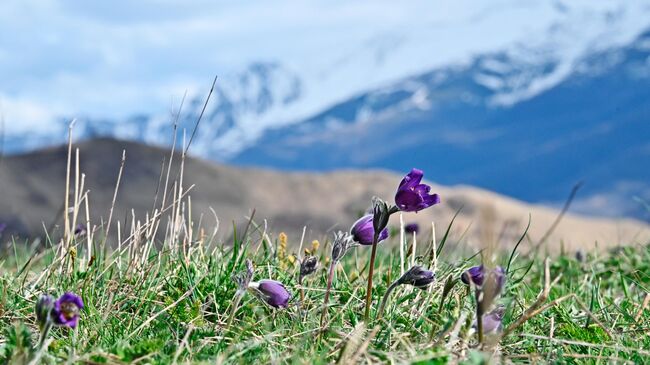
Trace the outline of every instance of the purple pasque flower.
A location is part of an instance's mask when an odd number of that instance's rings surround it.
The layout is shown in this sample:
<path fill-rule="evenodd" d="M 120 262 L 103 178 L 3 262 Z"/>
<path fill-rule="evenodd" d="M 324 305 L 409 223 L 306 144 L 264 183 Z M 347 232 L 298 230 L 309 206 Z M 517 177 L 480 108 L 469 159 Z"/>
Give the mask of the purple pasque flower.
<path fill-rule="evenodd" d="M 496 285 L 496 293 L 501 292 L 505 284 L 506 276 L 505 271 L 501 266 L 497 266 L 489 272 L 486 269 L 484 265 L 478 265 L 470 268 L 461 275 L 462 282 L 468 285 L 472 283 L 477 286 L 483 286 L 486 276 L 494 278 Z"/>
<path fill-rule="evenodd" d="M 502 324 L 506 308 L 504 305 L 498 306 L 490 312 L 484 315 L 482 318 L 483 333 L 487 334 L 502 332 L 503 324 Z M 473 325 L 473 328 L 476 329 L 477 325 L 476 320 Z"/>
<path fill-rule="evenodd" d="M 77 327 L 80 311 L 84 306 L 82 299 L 74 293 L 67 292 L 54 302 L 51 315 L 55 325 L 73 328 Z"/>
<path fill-rule="evenodd" d="M 407 284 L 423 290 L 427 288 L 435 279 L 435 275 L 433 271 L 427 270 L 421 266 L 415 265 L 408 270 L 398 281 L 399 284 Z"/>
<path fill-rule="evenodd" d="M 402 180 L 397 190 L 395 197 L 396 206 L 402 211 L 409 212 L 417 212 L 436 204 L 440 203 L 440 198 L 438 194 L 429 194 L 431 187 L 425 184 L 420 184 L 423 177 L 423 171 L 414 168 Z"/>
<path fill-rule="evenodd" d="M 275 308 L 286 308 L 291 295 L 290 294 L 283 284 L 277 281 L 268 279 L 265 279 L 258 282 L 251 282 L 249 288 L 253 289 L 258 298 L 265 302 L 267 304 Z"/>
<path fill-rule="evenodd" d="M 362 217 L 357 220 L 352 226 L 350 231 L 354 241 L 362 245 L 372 245 L 375 232 L 373 222 L 373 215 L 369 214 Z M 379 234 L 377 243 L 378 243 L 388 238 L 388 229 L 384 228 Z"/>
<path fill-rule="evenodd" d="M 416 233 L 416 234 L 419 233 L 419 225 L 416 223 L 409 223 L 404 226 L 404 231 L 407 233 L 411 234 Z"/>

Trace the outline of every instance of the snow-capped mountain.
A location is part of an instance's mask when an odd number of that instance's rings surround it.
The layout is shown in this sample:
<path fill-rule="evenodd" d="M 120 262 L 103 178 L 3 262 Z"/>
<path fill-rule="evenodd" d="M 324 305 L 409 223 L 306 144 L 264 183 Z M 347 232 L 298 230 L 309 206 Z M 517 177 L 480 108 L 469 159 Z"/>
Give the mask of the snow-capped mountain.
<path fill-rule="evenodd" d="M 650 25 L 650 1 L 573 1 L 509 0 L 479 4 L 473 1 L 444 2 L 416 1 L 405 4 L 389 1 L 360 2 L 355 5 L 327 2 L 301 3 L 285 0 L 261 20 L 253 14 L 268 7 L 262 2 L 224 9 L 202 4 L 194 18 L 184 19 L 180 27 L 163 22 L 159 29 L 139 23 L 127 29 L 148 41 L 146 49 L 152 54 L 130 54 L 126 59 L 139 66 L 136 72 L 117 75 L 128 80 L 128 87 L 106 85 L 87 96 L 82 90 L 76 92 L 74 106 L 35 128 L 27 128 L 31 115 L 43 119 L 48 106 L 26 113 L 25 122 L 7 125 L 5 151 L 18 152 L 64 141 L 70 118 L 77 117 L 74 133 L 78 140 L 102 135 L 169 146 L 177 119 L 178 141 L 188 140 L 205 100 L 210 77 L 203 73 L 175 75 L 187 96 L 173 99 L 170 110 L 162 106 L 153 79 L 165 78 L 165 74 L 137 78 L 148 69 L 137 60 L 153 57 L 149 64 L 164 63 L 164 70 L 176 69 L 164 61 L 185 54 L 182 61 L 203 71 L 212 59 L 220 78 L 191 146 L 191 153 L 215 160 L 274 167 L 317 170 L 347 167 L 379 167 L 403 170 L 413 165 L 446 171 L 435 180 L 445 183 L 467 182 L 532 201 L 557 202 L 578 178 L 595 176 L 600 179 L 582 206 L 602 214 L 603 186 L 623 191 L 627 202 L 631 194 L 646 196 L 648 187 L 637 163 L 621 163 L 619 155 L 600 156 L 604 149 L 596 141 L 621 154 L 627 148 L 637 148 L 641 158 L 647 150 L 647 77 L 647 35 L 641 35 Z M 604 163 L 615 163 L 631 171 L 624 177 L 608 178 Z M 97 105 L 97 100 L 110 100 L 121 112 L 90 109 L 78 105 Z M 12 105 L 32 105 L 10 99 L 4 103 L 10 117 Z M 103 50 L 114 64 L 120 60 L 116 53 Z M 140 98 L 146 107 L 134 109 L 132 100 Z M 65 109 L 65 100 L 57 99 L 55 110 Z M 112 29 L 99 28 L 91 30 L 110 35 Z M 231 19 L 247 25 L 235 29 Z M 582 142 L 584 149 L 565 150 Z M 105 16 L 88 11 L 83 16 L 101 17 Z M 0 67 L 7 53 L 0 52 Z M 530 164 L 543 164 L 529 172 Z M 628 207 L 612 211 L 630 213 Z M 26 83 L 39 91 L 39 84 Z M 553 176 L 559 183 L 547 184 Z M 629 133 L 631 127 L 643 133 Z M 592 174 L 582 170 L 602 170 Z"/>
<path fill-rule="evenodd" d="M 322 169 L 378 167 L 404 171 L 415 165 L 432 172 L 435 180 L 447 184 L 465 183 L 484 187 L 537 202 L 559 203 L 578 181 L 586 182 L 575 208 L 580 211 L 593 214 L 648 216 L 647 210 L 635 197 L 650 201 L 650 103 L 650 32 L 646 32 L 629 45 L 588 55 L 573 64 L 571 73 L 551 85 L 563 64 L 557 61 L 528 65 L 503 52 L 477 57 L 471 64 L 434 70 L 355 97 L 338 104 L 295 126 L 276 129 L 267 133 L 259 143 L 238 154 L 234 161 L 240 164 L 262 165 L 288 169 Z"/>

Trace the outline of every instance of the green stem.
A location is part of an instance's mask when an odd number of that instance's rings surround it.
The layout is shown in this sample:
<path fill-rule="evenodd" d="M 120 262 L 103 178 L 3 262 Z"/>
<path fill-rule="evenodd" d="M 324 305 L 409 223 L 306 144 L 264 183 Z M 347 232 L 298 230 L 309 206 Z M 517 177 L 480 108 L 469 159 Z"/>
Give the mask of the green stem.
<path fill-rule="evenodd" d="M 51 328 L 51 324 L 50 323 L 46 323 L 41 332 L 41 335 L 38 344 L 37 348 L 40 349 L 43 345 Z"/>
<path fill-rule="evenodd" d="M 379 232 L 374 232 L 371 255 L 369 271 L 367 288 L 366 297 L 366 304 L 365 309 L 364 320 L 366 323 L 369 321 L 371 300 L 372 294 L 372 289 L 374 269 L 374 265 L 376 256 L 377 244 Z"/>
<path fill-rule="evenodd" d="M 304 302 L 305 298 L 303 286 L 302 287 L 303 281 L 303 276 L 299 274 L 298 283 L 300 287 L 300 305 L 303 306 L 304 306 Z"/>
<path fill-rule="evenodd" d="M 483 342 L 483 323 L 482 318 L 483 314 L 482 295 L 484 293 L 479 293 L 476 297 L 477 301 L 476 305 L 477 311 L 477 329 L 479 346 L 481 346 Z"/>
<path fill-rule="evenodd" d="M 240 302 L 245 292 L 241 292 L 239 291 L 235 294 L 235 298 L 234 298 L 232 310 L 228 320 L 226 330 L 230 329 L 232 322 L 234 318 Z"/>
<path fill-rule="evenodd" d="M 336 261 L 332 261 L 330 264 L 326 290 L 324 300 L 323 309 L 321 317 L 320 323 L 321 329 L 324 325 L 325 317 L 326 317 L 328 309 L 328 305 L 329 297 L 336 265 Z"/>
<path fill-rule="evenodd" d="M 377 320 L 381 319 L 385 306 L 387 302 L 388 298 L 392 292 L 398 285 L 398 281 L 394 281 L 388 288 L 381 302 L 378 312 L 377 316 Z"/>

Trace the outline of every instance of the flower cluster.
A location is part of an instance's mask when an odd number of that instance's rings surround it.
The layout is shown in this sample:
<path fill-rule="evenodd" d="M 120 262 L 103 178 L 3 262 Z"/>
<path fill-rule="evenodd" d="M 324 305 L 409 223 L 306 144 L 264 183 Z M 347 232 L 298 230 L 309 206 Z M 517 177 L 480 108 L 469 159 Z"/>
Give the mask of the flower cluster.
<path fill-rule="evenodd" d="M 75 294 L 70 292 L 66 292 L 62 296 L 55 300 L 51 295 L 42 295 L 36 303 L 35 312 L 38 324 L 43 328 L 53 325 L 65 327 L 75 328 L 78 324 L 80 312 L 84 307 L 83 299 Z"/>
<path fill-rule="evenodd" d="M 378 198 L 373 198 L 371 212 L 361 217 L 352 224 L 349 232 L 339 232 L 335 233 L 331 251 L 330 262 L 321 323 L 323 323 L 326 316 L 329 296 L 336 267 L 338 263 L 349 250 L 358 246 L 371 246 L 372 248 L 366 295 L 366 319 L 368 319 L 371 297 L 374 266 L 377 245 L 389 237 L 388 224 L 391 215 L 400 211 L 407 212 L 418 212 L 441 202 L 438 194 L 430 194 L 431 186 L 422 183 L 423 171 L 413 168 L 402 180 L 396 190 L 395 197 L 395 205 L 390 205 L 386 202 Z M 268 279 L 252 282 L 253 272 L 252 264 L 248 260 L 247 270 L 233 277 L 238 286 L 230 322 L 234 316 L 238 302 L 245 291 L 251 291 L 261 300 L 268 305 L 275 308 L 286 308 L 291 297 L 285 286 L 280 282 Z M 414 266 L 390 287 L 387 294 L 397 286 L 402 285 L 410 285 L 420 289 L 425 289 L 434 281 L 435 275 L 433 271 L 426 270 L 420 266 Z M 312 255 L 319 245 L 313 245 L 313 250 L 305 250 L 307 256 L 301 260 L 298 281 L 300 288 L 301 304 L 304 299 L 304 295 L 302 283 L 304 277 L 316 271 L 318 264 L 318 259 Z M 286 255 L 287 241 L 286 234 L 282 233 L 279 238 L 278 256 L 282 258 Z M 418 231 L 418 225 L 408 225 L 407 231 L 412 233 Z"/>
<path fill-rule="evenodd" d="M 502 267 L 498 266 L 490 269 L 483 265 L 479 265 L 470 268 L 461 275 L 461 281 L 465 284 L 475 289 L 476 307 L 476 321 L 474 326 L 477 330 L 479 338 L 479 342 L 482 342 L 483 335 L 495 332 L 501 330 L 501 324 L 505 311 L 505 307 L 499 306 L 489 312 L 488 311 L 504 289 L 506 281 L 506 272 Z"/>

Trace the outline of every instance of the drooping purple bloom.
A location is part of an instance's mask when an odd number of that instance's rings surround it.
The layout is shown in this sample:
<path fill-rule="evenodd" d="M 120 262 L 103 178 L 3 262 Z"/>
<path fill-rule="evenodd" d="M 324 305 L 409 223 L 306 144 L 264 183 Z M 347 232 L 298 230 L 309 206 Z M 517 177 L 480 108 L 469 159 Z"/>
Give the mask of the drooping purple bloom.
<path fill-rule="evenodd" d="M 55 301 L 52 311 L 52 316 L 53 320 L 56 325 L 74 328 L 78 325 L 79 313 L 84 306 L 82 299 L 78 296 L 70 292 L 67 292 Z"/>
<path fill-rule="evenodd" d="M 505 312 L 505 306 L 499 306 L 490 312 L 484 315 L 482 319 L 483 333 L 488 334 L 501 332 L 503 327 L 502 323 Z M 477 324 L 478 323 L 474 322 L 473 327 L 475 329 L 477 328 Z"/>
<path fill-rule="evenodd" d="M 410 234 L 417 233 L 415 234 L 419 233 L 419 225 L 416 223 L 410 223 L 404 226 L 404 228 L 405 232 Z"/>
<path fill-rule="evenodd" d="M 494 278 L 496 285 L 495 292 L 500 293 L 504 287 L 506 278 L 505 271 L 502 267 L 496 266 L 489 274 L 483 265 L 482 265 L 472 267 L 463 273 L 461 277 L 462 282 L 469 286 L 470 282 L 477 286 L 483 286 L 486 276 L 490 275 Z"/>
<path fill-rule="evenodd" d="M 369 214 L 362 217 L 355 222 L 352 226 L 350 231 L 354 241 L 362 245 L 372 245 L 374 236 L 373 215 Z M 378 237 L 378 243 L 388 238 L 388 229 L 384 228 L 380 233 Z"/>
<path fill-rule="evenodd" d="M 0 234 L 2 234 L 6 228 L 7 226 L 7 224 L 5 223 L 0 223 Z"/>
<path fill-rule="evenodd" d="M 288 302 L 290 298 L 290 294 L 283 284 L 277 281 L 265 279 L 260 281 L 257 283 L 251 283 L 251 287 L 255 289 L 259 298 L 269 305 L 275 308 L 285 308 L 288 306 Z"/>
<path fill-rule="evenodd" d="M 420 184 L 423 177 L 423 171 L 413 168 L 403 179 L 398 187 L 395 199 L 396 206 L 402 211 L 409 212 L 417 212 L 436 204 L 440 203 L 440 198 L 438 194 L 429 194 L 431 187 L 425 184 Z"/>
<path fill-rule="evenodd" d="M 484 273 L 484 269 L 483 265 L 479 265 L 481 266 L 476 266 L 472 267 L 467 270 L 461 275 L 461 279 L 464 284 L 468 285 L 472 283 L 479 286 L 483 284 Z"/>
<path fill-rule="evenodd" d="M 427 270 L 420 266 L 417 265 L 410 268 L 398 281 L 399 284 L 407 284 L 423 290 L 435 280 L 435 275 L 433 271 Z"/>

